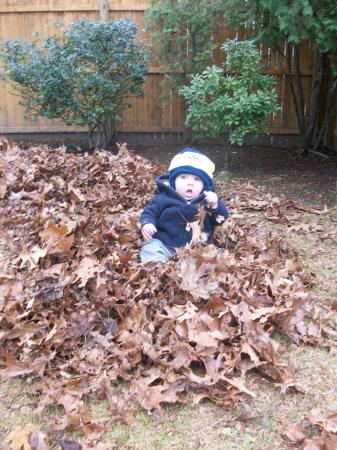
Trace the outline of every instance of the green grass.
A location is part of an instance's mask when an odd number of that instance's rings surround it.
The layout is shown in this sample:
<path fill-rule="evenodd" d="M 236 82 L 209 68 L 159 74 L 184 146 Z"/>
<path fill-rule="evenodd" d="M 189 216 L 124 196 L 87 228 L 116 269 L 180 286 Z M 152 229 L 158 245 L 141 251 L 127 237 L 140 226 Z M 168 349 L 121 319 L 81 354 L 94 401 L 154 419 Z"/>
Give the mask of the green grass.
<path fill-rule="evenodd" d="M 307 380 L 308 390 L 306 394 L 290 393 L 282 394 L 279 388 L 257 374 L 250 374 L 249 379 L 249 386 L 255 390 L 257 398 L 251 401 L 246 400 L 233 407 L 220 407 L 206 402 L 193 407 L 191 398 L 185 406 L 173 405 L 165 408 L 166 416 L 162 423 L 158 423 L 144 411 L 138 409 L 134 423 L 130 427 L 119 421 L 113 422 L 110 430 L 102 435 L 102 441 L 113 443 L 119 448 L 132 449 L 152 449 L 156 450 L 169 449 L 229 449 L 256 450 L 289 449 L 288 443 L 281 436 L 290 424 L 298 423 L 314 408 L 319 408 L 328 413 L 337 411 L 337 396 L 334 389 L 337 384 L 337 358 L 323 349 L 306 346 L 296 350 L 294 345 L 290 358 L 297 370 L 297 374 Z M 18 426 L 36 422 L 33 405 L 16 409 L 17 405 L 28 403 L 37 399 L 19 391 L 28 389 L 25 381 L 14 380 L 1 384 L 1 395 L 6 392 L 15 397 L 12 405 L 15 409 L 6 413 L 6 408 L 0 410 L 2 417 L 1 429 L 4 434 Z M 92 417 L 97 419 L 110 416 L 107 402 L 89 401 Z M 55 411 L 47 410 L 47 414 L 44 418 L 43 423 L 53 423 Z M 248 420 L 242 422 L 237 418 L 244 413 Z M 74 440 L 82 435 L 77 433 L 73 435 Z"/>

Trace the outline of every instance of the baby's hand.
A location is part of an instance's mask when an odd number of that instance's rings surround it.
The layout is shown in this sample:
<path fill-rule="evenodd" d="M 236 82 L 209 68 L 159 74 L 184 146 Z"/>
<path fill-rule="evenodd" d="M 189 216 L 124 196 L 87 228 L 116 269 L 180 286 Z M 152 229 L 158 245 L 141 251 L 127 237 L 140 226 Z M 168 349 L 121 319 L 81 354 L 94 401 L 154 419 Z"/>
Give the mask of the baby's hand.
<path fill-rule="evenodd" d="M 142 226 L 141 230 L 144 240 L 148 240 L 152 238 L 152 237 L 157 231 L 156 227 L 152 224 L 150 223 L 148 223 Z"/>
<path fill-rule="evenodd" d="M 212 191 L 204 191 L 207 207 L 214 209 L 218 208 L 218 197 L 216 193 Z"/>

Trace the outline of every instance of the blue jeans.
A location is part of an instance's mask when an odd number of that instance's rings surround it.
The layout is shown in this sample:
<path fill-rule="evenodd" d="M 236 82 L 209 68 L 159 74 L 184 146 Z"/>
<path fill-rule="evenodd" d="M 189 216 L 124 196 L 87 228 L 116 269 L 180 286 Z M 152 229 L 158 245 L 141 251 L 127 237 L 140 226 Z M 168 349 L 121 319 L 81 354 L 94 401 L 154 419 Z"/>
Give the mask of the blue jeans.
<path fill-rule="evenodd" d="M 158 239 L 154 239 L 156 238 L 145 241 L 141 248 L 140 257 L 142 262 L 151 261 L 160 261 L 165 262 L 175 253 L 170 250 Z"/>

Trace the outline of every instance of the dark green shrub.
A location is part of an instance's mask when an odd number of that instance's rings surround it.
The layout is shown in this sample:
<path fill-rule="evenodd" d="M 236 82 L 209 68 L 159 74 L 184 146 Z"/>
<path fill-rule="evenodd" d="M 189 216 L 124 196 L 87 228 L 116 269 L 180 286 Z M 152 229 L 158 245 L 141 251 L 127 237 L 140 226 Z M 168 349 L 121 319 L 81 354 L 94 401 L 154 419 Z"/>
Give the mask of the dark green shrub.
<path fill-rule="evenodd" d="M 0 56 L 4 66 L 2 76 L 19 92 L 26 115 L 33 119 L 42 116 L 50 119 L 61 118 L 66 125 L 88 126 L 89 131 L 89 140 L 91 148 L 105 145 L 112 135 L 116 123 L 120 120 L 123 109 L 128 106 L 127 97 L 141 95 L 150 57 L 144 45 L 136 41 L 137 27 L 131 19 L 122 19 L 117 21 L 99 22 L 85 20 L 71 24 L 69 28 L 63 29 L 60 37 L 49 37 L 40 44 L 26 41 L 6 41 L 1 45 Z M 93 139 L 96 134 L 95 146 Z"/>

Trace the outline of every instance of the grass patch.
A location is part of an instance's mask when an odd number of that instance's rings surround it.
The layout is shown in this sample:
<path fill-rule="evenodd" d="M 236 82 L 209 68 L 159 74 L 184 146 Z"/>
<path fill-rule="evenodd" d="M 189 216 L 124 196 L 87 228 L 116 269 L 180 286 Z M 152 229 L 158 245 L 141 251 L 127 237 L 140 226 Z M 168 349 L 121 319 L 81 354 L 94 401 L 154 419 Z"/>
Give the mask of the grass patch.
<path fill-rule="evenodd" d="M 185 406 L 174 405 L 165 407 L 166 417 L 162 423 L 158 423 L 144 411 L 138 409 L 134 423 L 130 427 L 118 421 L 112 423 L 111 429 L 102 435 L 102 441 L 112 443 L 118 448 L 133 449 L 151 448 L 156 450 L 169 449 L 217 449 L 268 450 L 275 449 L 284 450 L 289 449 L 289 445 L 281 436 L 290 424 L 298 423 L 314 408 L 319 408 L 326 412 L 333 412 L 337 410 L 337 397 L 335 393 L 337 382 L 337 358 L 324 349 L 309 347 L 301 347 L 291 353 L 290 360 L 295 366 L 298 375 L 307 381 L 308 389 L 307 394 L 281 393 L 279 388 L 257 374 L 249 374 L 249 386 L 256 394 L 256 399 L 250 401 L 244 400 L 234 407 L 220 407 L 208 402 L 193 406 L 191 397 Z M 33 399 L 21 390 L 27 389 L 24 380 L 14 380 L 1 384 L 1 395 L 15 396 L 10 411 L 3 404 L 0 409 L 2 416 L 1 431 L 2 437 L 17 426 L 37 422 L 34 413 L 34 405 L 23 406 L 19 409 L 15 408 L 20 404 L 31 403 Z M 89 401 L 92 419 L 97 419 L 109 416 L 108 402 Z M 53 423 L 55 411 L 48 410 L 43 420 L 44 424 Z M 75 439 L 80 435 L 76 433 L 71 436 Z"/>

